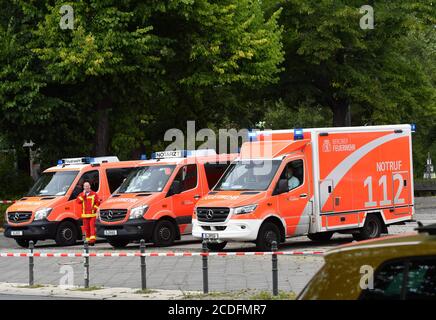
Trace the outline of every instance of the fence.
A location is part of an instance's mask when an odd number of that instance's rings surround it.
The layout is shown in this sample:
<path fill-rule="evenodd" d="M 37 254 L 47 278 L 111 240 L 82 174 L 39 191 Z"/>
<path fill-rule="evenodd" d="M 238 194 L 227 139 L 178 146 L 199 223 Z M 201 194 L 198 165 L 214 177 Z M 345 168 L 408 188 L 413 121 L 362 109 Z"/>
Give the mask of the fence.
<path fill-rule="evenodd" d="M 11 257 L 28 257 L 29 281 L 29 286 L 34 286 L 34 277 L 35 257 L 49 258 L 52 257 L 58 258 L 67 257 L 79 257 L 83 258 L 84 275 L 84 287 L 89 289 L 90 283 L 90 266 L 92 257 L 139 257 L 139 267 L 141 279 L 141 290 L 147 289 L 146 267 L 147 269 L 146 257 L 201 257 L 202 261 L 202 275 L 203 293 L 209 293 L 209 257 L 216 256 L 271 256 L 272 288 L 273 295 L 278 295 L 278 257 L 284 255 L 300 256 L 307 255 L 315 255 L 322 256 L 325 251 L 278 251 L 276 242 L 273 242 L 271 252 L 209 252 L 207 246 L 206 242 L 202 241 L 202 252 L 146 252 L 145 240 L 140 240 L 140 251 L 132 252 L 90 252 L 86 241 L 82 252 L 35 252 L 33 240 L 29 243 L 29 252 L 0 252 L 0 258 Z"/>

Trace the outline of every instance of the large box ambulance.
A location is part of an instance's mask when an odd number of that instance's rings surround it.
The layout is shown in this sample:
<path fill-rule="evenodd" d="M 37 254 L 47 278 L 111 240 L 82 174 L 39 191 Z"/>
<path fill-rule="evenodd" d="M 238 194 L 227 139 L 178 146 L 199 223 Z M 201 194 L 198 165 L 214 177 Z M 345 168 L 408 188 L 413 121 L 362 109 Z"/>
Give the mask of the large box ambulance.
<path fill-rule="evenodd" d="M 213 150 L 200 149 L 192 151 L 182 150 L 157 152 L 152 156 L 153 160 L 147 160 L 139 164 L 115 193 L 101 205 L 98 211 L 97 230 L 97 236 L 106 238 L 112 246 L 118 248 L 126 246 L 130 242 L 141 240 L 151 241 L 158 246 L 168 246 L 185 234 L 190 234 L 192 229 L 192 215 L 196 202 L 213 187 L 231 162 L 236 158 L 238 154 L 218 154 Z"/>
<path fill-rule="evenodd" d="M 288 237 L 306 235 L 314 241 L 328 240 L 335 232 L 352 234 L 355 239 L 359 240 L 379 237 L 381 233 L 387 233 L 387 226 L 411 220 L 414 212 L 411 125 L 377 126 L 263 131 L 252 134 L 253 141 L 242 144 L 240 157 L 233 162 L 214 188 L 197 203 L 193 220 L 193 237 L 208 239 L 211 250 L 220 250 L 230 241 L 246 241 L 255 242 L 260 250 L 270 250 L 272 241 L 283 242 Z"/>
<path fill-rule="evenodd" d="M 117 157 L 100 157 L 96 158 L 85 157 L 81 158 L 71 158 L 59 160 L 58 165 L 45 170 L 26 196 L 19 200 L 8 208 L 6 212 L 6 221 L 4 235 L 10 238 L 14 238 L 21 247 L 28 247 L 30 239 L 36 243 L 39 240 L 54 239 L 58 245 L 72 245 L 82 238 L 81 221 L 82 207 L 75 200 L 83 188 L 83 182 L 88 181 L 91 185 L 91 189 L 97 192 L 100 199 L 104 201 L 117 189 L 131 171 L 140 161 L 119 161 Z"/>

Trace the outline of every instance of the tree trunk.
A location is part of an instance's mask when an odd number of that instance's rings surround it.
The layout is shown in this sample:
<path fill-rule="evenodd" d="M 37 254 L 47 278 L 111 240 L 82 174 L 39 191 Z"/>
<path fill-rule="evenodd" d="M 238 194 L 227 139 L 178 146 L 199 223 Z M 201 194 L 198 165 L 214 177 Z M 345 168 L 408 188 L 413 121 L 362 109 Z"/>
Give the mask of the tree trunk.
<path fill-rule="evenodd" d="M 109 109 L 111 105 L 111 101 L 108 99 L 99 102 L 96 109 L 97 115 L 97 123 L 95 147 L 95 156 L 103 156 L 107 155 L 109 142 Z"/>
<path fill-rule="evenodd" d="M 333 113 L 333 125 L 334 127 L 338 127 L 351 126 L 351 117 L 349 104 L 344 100 L 338 100 L 340 101 L 335 101 L 329 105 Z"/>

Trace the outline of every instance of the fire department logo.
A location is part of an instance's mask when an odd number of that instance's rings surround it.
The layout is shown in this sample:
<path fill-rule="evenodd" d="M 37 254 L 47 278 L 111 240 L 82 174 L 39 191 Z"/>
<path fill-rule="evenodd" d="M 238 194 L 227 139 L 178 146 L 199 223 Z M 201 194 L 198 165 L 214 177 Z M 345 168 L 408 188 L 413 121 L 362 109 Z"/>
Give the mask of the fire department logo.
<path fill-rule="evenodd" d="M 110 210 L 109 210 L 106 216 L 108 220 L 111 220 L 113 217 L 113 212 Z"/>
<path fill-rule="evenodd" d="M 207 219 L 209 219 L 209 220 L 213 218 L 214 213 L 212 209 L 209 209 L 206 214 Z"/>
<path fill-rule="evenodd" d="M 322 147 L 322 151 L 325 152 L 331 152 L 332 148 L 330 140 L 324 140 Z"/>

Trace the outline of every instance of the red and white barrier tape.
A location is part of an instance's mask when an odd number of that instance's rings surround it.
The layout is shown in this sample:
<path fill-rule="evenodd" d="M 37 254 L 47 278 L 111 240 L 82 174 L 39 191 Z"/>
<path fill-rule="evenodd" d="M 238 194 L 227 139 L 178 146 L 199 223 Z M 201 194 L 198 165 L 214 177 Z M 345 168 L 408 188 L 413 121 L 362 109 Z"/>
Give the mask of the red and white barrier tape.
<path fill-rule="evenodd" d="M 0 257 L 77 257 L 142 257 L 140 256 L 149 257 L 182 257 L 205 256 L 264 256 L 276 254 L 277 255 L 294 255 L 298 256 L 311 255 L 323 255 L 325 251 L 281 251 L 279 252 L 210 252 L 206 253 L 200 252 L 149 252 L 145 253 L 137 252 L 91 252 L 87 254 L 83 252 L 57 253 L 59 252 L 52 253 L 48 252 L 35 252 L 32 254 L 29 252 L 0 252 Z"/>
<path fill-rule="evenodd" d="M 0 204 L 12 204 L 16 202 L 18 200 L 0 200 Z"/>

